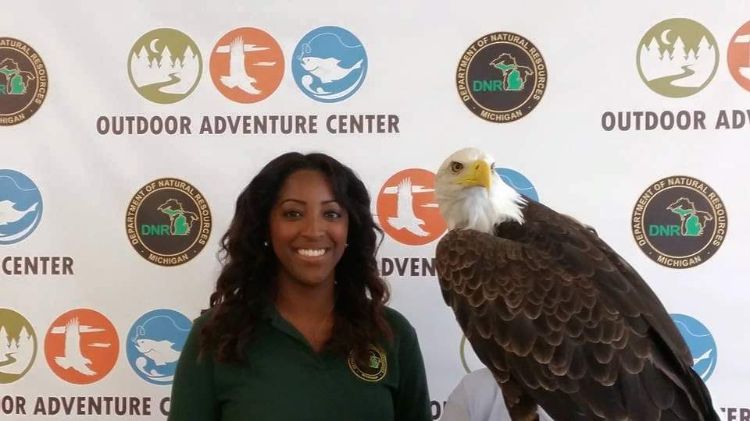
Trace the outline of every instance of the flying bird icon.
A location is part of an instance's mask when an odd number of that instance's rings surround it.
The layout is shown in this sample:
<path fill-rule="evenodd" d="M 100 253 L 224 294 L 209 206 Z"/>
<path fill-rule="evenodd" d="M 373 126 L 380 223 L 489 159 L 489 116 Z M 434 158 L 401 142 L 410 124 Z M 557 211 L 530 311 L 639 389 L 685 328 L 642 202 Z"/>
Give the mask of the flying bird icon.
<path fill-rule="evenodd" d="M 93 363 L 81 353 L 81 339 L 80 337 L 81 329 L 78 318 L 74 317 L 67 322 L 64 328 L 64 356 L 55 357 L 56 364 L 64 369 L 70 368 L 84 375 L 92 376 L 97 373 L 88 366 Z M 60 328 L 54 328 L 51 333 L 59 333 Z"/>
<path fill-rule="evenodd" d="M 396 216 L 388 218 L 388 223 L 397 230 L 405 229 L 415 235 L 421 237 L 425 237 L 430 234 L 420 226 L 426 224 L 424 220 L 417 217 L 414 211 L 412 183 L 411 178 L 407 177 L 399 182 L 397 189 L 397 203 Z M 415 186 L 419 188 L 422 186 Z"/>
<path fill-rule="evenodd" d="M 248 74 L 245 65 L 245 53 L 259 51 L 268 50 L 268 47 L 260 47 L 254 44 L 244 44 L 243 37 L 237 37 L 228 45 L 223 45 L 216 48 L 216 53 L 229 53 L 229 74 L 221 77 L 221 83 L 230 88 L 236 87 L 251 95 L 258 95 L 262 91 L 256 87 L 257 79 Z M 263 65 L 268 65 L 268 63 L 263 63 Z"/>

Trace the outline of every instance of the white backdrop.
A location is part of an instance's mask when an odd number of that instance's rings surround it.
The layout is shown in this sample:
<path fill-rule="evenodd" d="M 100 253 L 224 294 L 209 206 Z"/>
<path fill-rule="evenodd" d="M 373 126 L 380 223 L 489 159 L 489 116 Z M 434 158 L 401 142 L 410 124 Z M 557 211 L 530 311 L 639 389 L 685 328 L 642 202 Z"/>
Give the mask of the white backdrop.
<path fill-rule="evenodd" d="M 748 110 L 750 93 L 732 78 L 726 55 L 736 31 L 750 20 L 750 2 L 736 0 L 715 2 L 679 1 L 613 3 L 578 0 L 565 3 L 476 1 L 442 5 L 427 1 L 362 3 L 341 1 L 234 2 L 222 0 L 208 3 L 171 1 L 94 4 L 81 1 L 57 2 L 29 1 L 0 13 L 1 36 L 23 40 L 42 57 L 48 74 L 49 91 L 37 113 L 19 124 L 0 127 L 0 168 L 21 172 L 38 187 L 44 206 L 38 227 L 24 240 L 0 244 L 0 307 L 22 314 L 36 333 L 36 355 L 26 375 L 0 379 L 0 415 L 12 420 L 80 419 L 91 410 L 86 403 L 82 413 L 54 411 L 50 405 L 80 397 L 133 397 L 150 402 L 150 414 L 94 415 L 86 419 L 166 419 L 158 408 L 170 387 L 145 381 L 132 368 L 125 351 L 130 329 L 138 318 L 155 309 L 173 309 L 193 320 L 206 305 L 219 269 L 216 257 L 219 240 L 231 220 L 236 196 L 265 162 L 285 151 L 324 151 L 356 169 L 373 195 L 373 213 L 381 190 L 398 185 L 391 177 L 409 168 L 435 171 L 445 157 L 460 147 L 474 145 L 494 154 L 498 166 L 518 171 L 529 179 L 544 203 L 588 223 L 644 276 L 670 312 L 699 319 L 715 340 L 712 356 L 715 365 L 707 383 L 722 419 L 750 419 L 746 385 L 750 369 L 745 353 L 750 341 L 743 333 L 750 321 L 748 288 L 743 266 L 750 256 L 744 243 L 750 231 L 747 219 L 740 216 L 750 203 L 746 192 L 749 121 L 736 128 L 714 128 L 721 110 Z M 692 268 L 674 269 L 657 264 L 639 249 L 631 230 L 632 211 L 642 193 L 659 179 L 683 174 L 704 181 L 721 197 L 730 217 L 725 241 L 710 260 Z M 538 106 L 522 119 L 508 123 L 489 123 L 472 114 L 458 96 L 455 79 L 459 59 L 475 40 L 500 30 L 524 35 L 541 51 L 547 66 L 547 88 Z M 124 225 L 129 202 L 142 186 L 166 176 L 190 182 L 205 198 L 211 210 L 211 232 L 206 247 L 187 263 L 171 267 L 156 265 L 141 257 L 130 244 Z M 640 40 L 656 23 L 673 18 L 689 18 L 701 23 L 715 38 L 720 60 L 714 77 L 699 93 L 678 99 L 658 94 L 641 81 L 636 60 Z M 410 266 L 404 273 L 387 276 L 393 292 L 391 305 L 407 316 L 417 330 L 426 364 L 435 419 L 439 418 L 442 403 L 465 372 L 460 355 L 460 333 L 451 311 L 443 304 L 436 278 Z M 297 44 L 306 34 L 322 26 L 340 26 L 355 35 L 366 52 L 366 74 L 359 89 L 341 102 L 325 103 L 309 98 L 297 84 L 292 71 Z M 261 29 L 274 37 L 283 53 L 283 73 L 278 88 L 262 101 L 244 104 L 227 99 L 215 86 L 209 71 L 212 52 L 223 35 L 243 26 Z M 131 48 L 141 36 L 157 28 L 175 28 L 193 39 L 202 57 L 202 73 L 192 93 L 178 102 L 159 105 L 134 90 L 128 75 Z M 92 309 L 109 318 L 119 338 L 119 352 L 110 373 L 89 384 L 73 384 L 58 376 L 45 356 L 47 330 L 62 332 L 67 319 L 55 322 L 63 313 L 80 308 Z M 198 134 L 202 117 L 258 115 L 318 116 L 318 134 Z M 605 130 L 601 123 L 604 112 L 702 110 L 706 115 L 706 129 Z M 96 120 L 103 116 L 190 117 L 192 134 L 100 134 Z M 326 117 L 337 115 L 379 114 L 397 116 L 397 133 L 331 134 L 325 128 Z M 410 246 L 387 234 L 380 250 L 380 259 L 417 265 L 432 257 L 437 240 Z M 18 274 L 4 258 L 63 256 L 73 260 L 73 274 Z M 13 325 L 8 312 L 0 314 L 0 324 Z M 418 207 L 417 213 L 427 218 L 434 208 Z M 0 204 L 11 197 L 0 186 Z M 476 368 L 478 362 L 469 356 L 469 367 Z"/>

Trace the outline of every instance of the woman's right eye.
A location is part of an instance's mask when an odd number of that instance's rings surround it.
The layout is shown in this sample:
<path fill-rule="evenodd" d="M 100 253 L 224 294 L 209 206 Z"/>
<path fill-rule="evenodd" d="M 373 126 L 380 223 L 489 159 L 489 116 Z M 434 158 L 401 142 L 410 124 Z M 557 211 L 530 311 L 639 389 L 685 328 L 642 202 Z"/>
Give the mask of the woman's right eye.
<path fill-rule="evenodd" d="M 283 216 L 289 218 L 296 218 L 301 216 L 301 212 L 300 212 L 296 210 L 288 210 L 283 212 Z"/>

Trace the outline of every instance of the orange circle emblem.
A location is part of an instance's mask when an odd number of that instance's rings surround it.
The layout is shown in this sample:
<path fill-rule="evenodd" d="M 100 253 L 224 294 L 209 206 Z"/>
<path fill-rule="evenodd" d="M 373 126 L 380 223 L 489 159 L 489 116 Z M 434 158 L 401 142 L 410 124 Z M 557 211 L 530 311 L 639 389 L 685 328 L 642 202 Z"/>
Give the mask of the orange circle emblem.
<path fill-rule="evenodd" d="M 277 41 L 263 30 L 246 27 L 236 29 L 226 34 L 218 40 L 211 53 L 209 66 L 211 78 L 215 86 L 224 96 L 233 101 L 241 103 L 253 103 L 261 101 L 271 95 L 278 87 L 283 77 L 285 64 L 282 50 Z"/>
<path fill-rule="evenodd" d="M 106 376 L 112 369 L 116 363 L 119 352 L 119 341 L 117 333 L 111 322 L 103 315 L 93 310 L 87 309 L 76 309 L 67 312 L 57 318 L 51 325 L 46 334 L 45 341 L 45 355 L 48 365 L 57 376 L 68 382 L 76 384 L 87 384 L 95 382 Z"/>
<path fill-rule="evenodd" d="M 412 168 L 404 170 L 390 177 L 381 188 L 377 200 L 377 215 L 381 226 L 386 233 L 395 240 L 406 245 L 423 245 L 433 241 L 441 236 L 445 231 L 447 226 L 439 211 L 434 192 L 435 180 L 435 175 L 428 170 Z"/>

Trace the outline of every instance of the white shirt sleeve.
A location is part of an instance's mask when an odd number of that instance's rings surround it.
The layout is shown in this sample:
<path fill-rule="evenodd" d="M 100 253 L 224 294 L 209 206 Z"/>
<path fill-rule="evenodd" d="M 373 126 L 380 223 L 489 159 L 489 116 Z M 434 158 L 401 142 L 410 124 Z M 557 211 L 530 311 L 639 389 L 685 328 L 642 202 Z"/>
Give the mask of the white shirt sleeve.
<path fill-rule="evenodd" d="M 465 375 L 450 395 L 446 403 L 443 415 L 441 416 L 440 421 L 512 421 L 509 414 L 500 389 L 490 371 L 486 367 Z M 540 421 L 553 421 L 540 407 Z"/>

